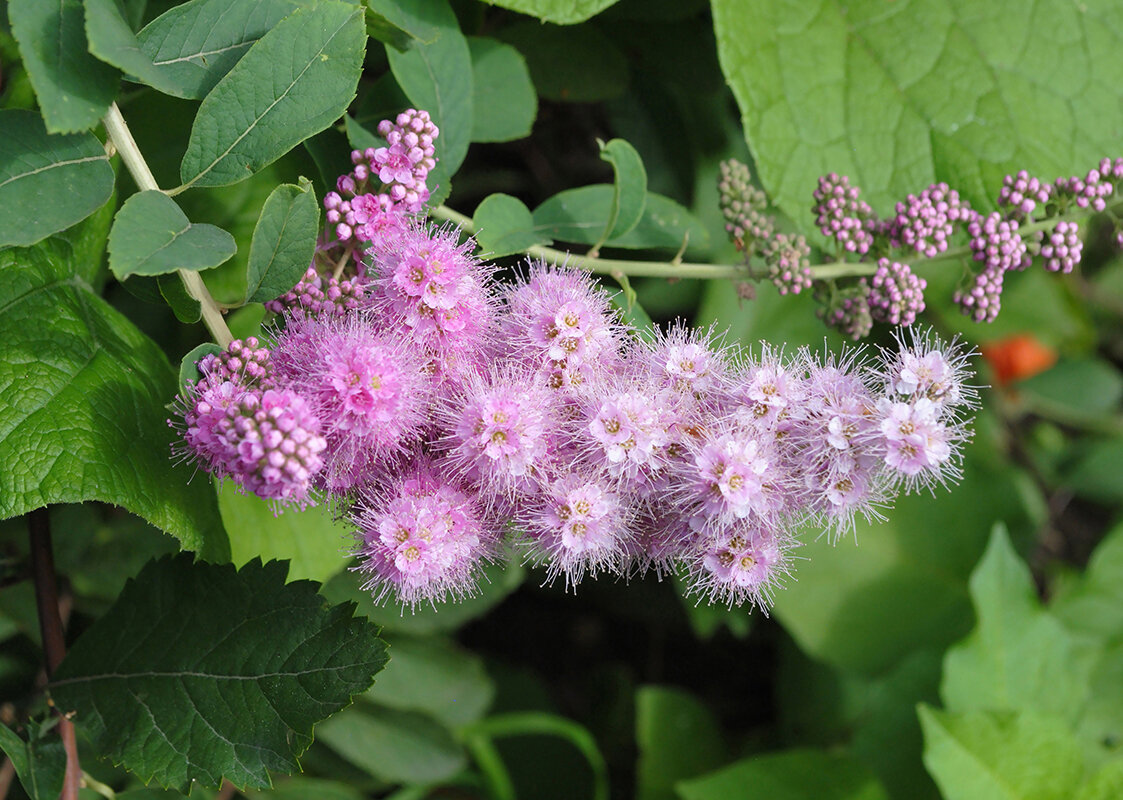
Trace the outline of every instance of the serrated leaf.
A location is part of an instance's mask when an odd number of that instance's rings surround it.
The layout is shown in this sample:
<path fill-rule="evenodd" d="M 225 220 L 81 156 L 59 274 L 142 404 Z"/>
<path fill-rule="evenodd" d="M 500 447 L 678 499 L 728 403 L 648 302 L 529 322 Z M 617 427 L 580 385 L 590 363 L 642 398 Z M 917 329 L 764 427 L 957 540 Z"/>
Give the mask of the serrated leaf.
<path fill-rule="evenodd" d="M 33 244 L 80 221 L 105 204 L 112 194 L 115 176 L 103 146 L 92 134 L 48 134 L 41 118 L 33 111 L 0 109 L 0 206 L 5 210 L 0 216 L 0 246 L 25 246 Z"/>
<path fill-rule="evenodd" d="M 601 147 L 600 157 L 612 165 L 614 172 L 613 197 L 603 241 L 618 239 L 634 229 L 642 218 L 646 203 L 647 185 L 647 177 L 642 160 L 633 146 L 623 139 L 613 139 Z"/>
<path fill-rule="evenodd" d="M 1074 721 L 1087 703 L 1095 654 L 1073 638 L 1057 619 L 1040 607 L 1030 570 L 1014 551 L 1004 527 L 996 525 L 984 554 L 968 583 L 978 622 L 974 633 L 947 651 L 940 694 L 948 711 L 994 710 L 999 711 L 1038 711 Z"/>
<path fill-rule="evenodd" d="M 475 142 L 505 142 L 529 136 L 537 113 L 537 97 L 525 59 L 513 46 L 488 37 L 467 37 L 472 61 L 473 85 L 473 119 L 471 140 Z"/>
<path fill-rule="evenodd" d="M 217 355 L 223 352 L 223 348 L 212 342 L 206 342 L 195 347 L 182 358 L 179 370 L 179 380 L 180 394 L 189 383 L 197 382 L 201 376 L 197 365 L 205 356 L 213 354 Z"/>
<path fill-rule="evenodd" d="M 366 693 L 364 698 L 389 708 L 423 712 L 452 728 L 476 721 L 486 712 L 494 697 L 495 688 L 480 658 L 450 642 L 440 639 L 396 635 L 390 639 L 391 661 L 375 686 Z"/>
<path fill-rule="evenodd" d="M 184 547 L 218 560 L 229 556 L 228 545 L 208 481 L 191 481 L 192 468 L 174 465 L 169 455 L 173 434 L 167 425 L 165 405 L 176 393 L 176 375 L 159 347 L 73 275 L 74 268 L 65 260 L 72 252 L 69 246 L 49 240 L 34 248 L 0 251 L 0 332 L 7 354 L 0 362 L 0 391 L 6 399 L 0 410 L 0 518 L 15 516 L 49 504 L 98 500 L 123 506 L 177 537 Z"/>
<path fill-rule="evenodd" d="M 39 0 L 9 0 L 8 13 L 13 33 L 19 44 L 20 54 L 35 91 L 48 130 L 52 133 L 69 133 L 88 130 L 97 124 L 117 95 L 119 75 L 116 69 L 89 54 L 85 31 L 85 13 L 82 0 L 61 0 L 52 3 Z"/>
<path fill-rule="evenodd" d="M 447 0 L 414 0 L 410 13 L 419 17 L 428 28 L 425 36 L 404 52 L 392 48 L 387 50 L 391 70 L 399 85 L 416 108 L 427 110 L 441 133 L 435 143 L 438 166 L 443 166 L 445 174 L 451 176 L 462 163 L 471 140 L 473 121 L 473 89 L 472 60 L 467 41 L 461 32 L 457 19 Z M 439 181 L 430 180 L 430 188 Z"/>
<path fill-rule="evenodd" d="M 1046 0 L 1028 9 L 1018 0 L 978 3 L 949 0 L 894 5 L 773 3 L 769 0 L 714 0 L 712 7 L 721 66 L 740 107 L 744 130 L 763 183 L 775 205 L 809 229 L 808 209 L 818 176 L 831 172 L 848 174 L 877 212 L 890 213 L 895 202 L 937 180 L 949 182 L 978 209 L 990 209 L 1004 174 L 1024 169 L 1049 181 L 1056 175 L 1084 174 L 1103 154 L 1117 148 L 1123 113 L 1118 97 L 1123 65 L 1115 56 L 1123 45 L 1120 6 L 1112 0 L 1096 0 L 1075 5 L 1064 0 Z"/>
<path fill-rule="evenodd" d="M 120 69 L 131 78 L 155 88 L 162 92 L 180 97 L 191 97 L 190 90 L 174 73 L 157 68 L 148 54 L 141 49 L 137 36 L 123 16 L 116 0 L 85 0 L 86 34 L 88 38 L 90 52 L 103 61 Z"/>
<path fill-rule="evenodd" d="M 55 674 L 49 689 L 58 708 L 76 712 L 75 723 L 89 733 L 101 753 L 135 772 L 143 780 L 181 788 L 192 781 L 217 787 L 224 777 L 236 785 L 260 788 L 270 785 L 269 770 L 292 772 L 299 769 L 298 757 L 311 742 L 312 726 L 350 703 L 352 696 L 368 688 L 387 657 L 374 625 L 353 615 L 353 605 L 327 606 L 310 580 L 286 584 L 286 563 L 253 561 L 236 571 L 233 566 L 193 562 L 189 554 L 150 562 L 125 588 L 113 607 L 77 640 Z"/>
<path fill-rule="evenodd" d="M 873 776 L 858 762 L 845 756 L 808 749 L 797 749 L 744 759 L 714 773 L 677 784 L 678 796 L 683 800 L 803 800 L 810 797 L 819 800 L 888 800 L 885 791 Z"/>
<path fill-rule="evenodd" d="M 225 526 L 229 532 L 232 562 L 239 565 L 255 558 L 284 559 L 290 562 L 290 575 L 293 579 L 306 578 L 324 582 L 346 566 L 348 552 L 354 544 L 350 529 L 346 525 L 336 522 L 325 507 L 313 507 L 302 510 L 292 508 L 276 513 L 269 503 L 254 495 L 241 492 L 232 481 L 226 480 L 218 488 L 218 504 Z"/>
<path fill-rule="evenodd" d="M 319 226 L 319 208 L 310 181 L 302 178 L 299 184 L 281 184 L 270 194 L 263 207 L 252 237 L 247 269 L 247 285 L 245 302 L 263 302 L 274 299 L 293 288 L 307 270 L 314 256 Z"/>
<path fill-rule="evenodd" d="M 559 240 L 594 245 L 604 230 L 612 206 L 614 187 L 606 183 L 566 190 L 549 198 L 534 210 L 535 231 Z M 606 242 L 607 246 L 633 249 L 662 248 L 677 250 L 686 242 L 690 249 L 704 249 L 708 243 L 708 233 L 702 224 L 688 210 L 669 198 L 648 191 L 642 218 L 629 233 Z"/>
<path fill-rule="evenodd" d="M 26 741 L 4 724 L 0 724 L 0 749 L 8 756 L 25 791 L 32 800 L 57 800 L 62 792 L 66 768 L 66 756 L 61 739 L 50 733 L 50 738 Z"/>
<path fill-rule="evenodd" d="M 925 740 L 924 762 L 947 800 L 1067 800 L 1082 779 L 1083 763 L 1078 745 L 1063 723 L 1058 720 L 1026 713 L 977 712 L 954 714 L 940 711 L 921 704 L 918 709 Z"/>
<path fill-rule="evenodd" d="M 503 193 L 495 193 L 484 199 L 477 208 L 473 217 L 473 223 L 476 229 L 476 239 L 481 252 L 492 258 L 518 253 L 536 245 L 550 244 L 552 240 L 534 231 L 534 219 L 529 210 L 519 199 Z"/>
<path fill-rule="evenodd" d="M 614 40 L 594 26 L 563 28 L 526 21 L 506 26 L 497 34 L 500 38 L 516 47 L 526 60 L 531 77 L 538 94 L 545 99 L 567 102 L 597 102 L 622 96 L 628 88 L 628 61 Z"/>
<path fill-rule="evenodd" d="M 446 728 L 428 716 L 420 713 L 365 705 L 355 707 L 333 717 L 317 727 L 317 738 L 346 759 L 375 777 L 390 782 L 417 783 L 437 783 L 451 777 L 466 765 L 466 758 L 462 748 Z"/>
<path fill-rule="evenodd" d="M 636 693 L 636 740 L 639 752 L 636 794 L 637 800 L 675 800 L 674 785 L 679 781 L 689 779 L 712 770 L 727 760 L 726 747 L 713 714 L 695 697 L 680 689 L 656 686 L 641 686 Z"/>
<path fill-rule="evenodd" d="M 485 2 L 537 17 L 544 22 L 566 25 L 582 22 L 615 4 L 619 0 L 485 0 Z"/>
<path fill-rule="evenodd" d="M 233 256 L 237 248 L 232 236 L 217 226 L 191 223 L 176 202 L 158 190 L 148 190 L 132 195 L 117 212 L 108 242 L 110 269 L 119 280 L 135 275 L 161 275 L 181 270 L 199 271 L 218 266 Z"/>
<path fill-rule="evenodd" d="M 295 0 L 193 0 L 170 9 L 145 26 L 136 36 L 139 47 L 162 81 L 180 97 L 201 99 L 219 82 L 258 39 L 271 30 L 286 16 L 305 3 Z"/>
<path fill-rule="evenodd" d="M 353 98 L 362 68 L 366 37 L 362 8 L 336 0 L 325 0 L 309 8 L 295 11 L 258 40 L 205 97 L 193 123 L 190 139 L 180 167 L 184 186 L 221 186 L 239 182 L 287 153 L 291 148 L 337 121 Z"/>

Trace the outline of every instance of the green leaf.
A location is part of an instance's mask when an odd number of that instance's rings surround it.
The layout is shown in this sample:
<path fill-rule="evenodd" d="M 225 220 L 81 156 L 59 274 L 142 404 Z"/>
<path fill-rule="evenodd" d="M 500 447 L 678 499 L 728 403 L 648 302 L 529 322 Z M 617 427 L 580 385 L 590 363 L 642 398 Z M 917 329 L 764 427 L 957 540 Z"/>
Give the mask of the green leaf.
<path fill-rule="evenodd" d="M 1117 144 L 1123 120 L 1117 89 L 1123 79 L 1123 66 L 1114 56 L 1123 45 L 1117 2 L 1105 0 L 1074 5 L 1064 0 L 1045 0 L 1028 11 L 1020 0 L 974 3 L 950 0 L 903 4 L 781 4 L 763 0 L 714 0 L 712 8 L 721 66 L 740 107 L 745 134 L 764 185 L 774 203 L 806 228 L 812 227 L 807 211 L 818 176 L 831 172 L 849 175 L 875 210 L 887 214 L 895 201 L 938 180 L 949 182 L 979 210 L 994 207 L 994 192 L 1005 174 L 1022 168 L 1049 181 L 1056 175 L 1081 174 Z"/>
<path fill-rule="evenodd" d="M 372 147 L 376 149 L 386 145 L 385 141 L 368 130 L 358 122 L 351 115 L 344 115 L 344 125 L 348 142 L 352 149 L 365 150 Z"/>
<path fill-rule="evenodd" d="M 424 712 L 451 728 L 478 720 L 489 709 L 495 693 L 495 688 L 479 657 L 446 640 L 396 635 L 389 639 L 391 660 L 375 686 L 366 693 L 365 698 L 389 708 Z"/>
<path fill-rule="evenodd" d="M 20 110 L 0 110 L 0 206 L 5 210 L 0 216 L 0 246 L 33 244 L 84 219 L 106 203 L 112 194 L 115 176 L 103 146 L 93 135 L 84 133 L 67 135 L 48 134 L 40 117 L 35 112 Z"/>
<path fill-rule="evenodd" d="M 949 650 L 945 658 L 941 695 L 948 711 L 992 710 L 997 711 L 1038 711 L 1074 721 L 1088 700 L 1093 654 L 1074 639 L 1056 618 L 1041 608 L 1030 571 L 1014 550 L 1004 527 L 996 525 L 985 553 L 972 575 L 969 586 L 978 621 L 975 632 Z"/>
<path fill-rule="evenodd" d="M 263 35 L 205 97 L 197 113 L 180 169 L 184 186 L 221 186 L 239 182 L 279 158 L 296 145 L 337 121 L 353 98 L 362 68 L 366 37 L 362 10 L 354 5 L 336 0 L 323 0 L 310 8 L 297 10 Z"/>
<path fill-rule="evenodd" d="M 441 133 L 435 143 L 439 165 L 443 165 L 446 175 L 453 175 L 466 155 L 473 128 L 473 79 L 471 53 L 448 0 L 414 0 L 411 11 L 428 27 L 425 36 L 404 53 L 390 47 L 387 52 L 391 70 L 399 85 L 416 108 L 427 110 Z M 431 180 L 429 184 L 436 185 L 439 181 Z"/>
<path fill-rule="evenodd" d="M 418 783 L 435 783 L 448 779 L 465 767 L 467 761 L 463 750 L 446 728 L 428 716 L 417 712 L 365 706 L 350 709 L 333 717 L 317 727 L 317 738 L 346 759 L 375 777 L 391 782 Z"/>
<path fill-rule="evenodd" d="M 69 133 L 87 130 L 96 126 L 116 96 L 120 76 L 114 68 L 100 61 L 89 53 L 85 33 L 85 15 L 82 0 L 62 0 L 52 3 L 39 0 L 9 0 L 8 14 L 13 34 L 18 41 L 20 54 L 35 91 L 48 131 L 52 133 Z"/>
<path fill-rule="evenodd" d="M 191 324 L 198 322 L 201 318 L 201 303 L 189 294 L 180 275 L 174 273 L 160 275 L 155 278 L 160 294 L 172 310 L 177 319 L 182 323 Z"/>
<path fill-rule="evenodd" d="M 477 142 L 504 142 L 529 137 L 537 112 L 537 96 L 524 58 L 513 46 L 488 37 L 468 37 L 473 77 L 473 107 L 474 111 L 471 140 Z"/>
<path fill-rule="evenodd" d="M 353 616 L 354 605 L 327 606 L 310 580 L 286 584 L 286 563 L 253 561 L 236 571 L 233 565 L 193 563 L 189 554 L 153 561 L 125 588 L 114 606 L 78 639 L 54 675 L 50 690 L 59 709 L 78 712 L 74 722 L 90 734 L 99 751 L 137 774 L 143 780 L 182 788 L 192 781 L 217 787 L 224 777 L 239 786 L 269 786 L 269 770 L 291 772 L 299 769 L 298 755 L 311 743 L 312 726 L 350 703 L 352 696 L 365 690 L 386 661 L 385 648 L 372 624 Z"/>
<path fill-rule="evenodd" d="M 1031 396 L 1026 399 L 1031 402 L 1045 402 L 1078 412 L 1094 413 L 1111 411 L 1116 408 L 1123 397 L 1123 377 L 1113 365 L 1102 359 L 1086 358 L 1082 359 L 1063 359 L 1050 369 L 1018 383 L 1018 392 Z M 1073 386 L 1082 387 L 1078 393 L 1072 390 Z"/>
<path fill-rule="evenodd" d="M 485 0 L 485 2 L 537 17 L 544 22 L 566 25 L 582 22 L 615 4 L 619 0 Z"/>
<path fill-rule="evenodd" d="M 141 51 L 155 71 L 153 78 L 158 77 L 171 93 L 184 98 L 201 99 L 226 75 L 256 41 L 279 24 L 284 17 L 306 3 L 295 0 L 193 0 L 168 10 L 147 25 L 135 36 Z M 149 78 L 134 72 L 148 84 Z"/>
<path fill-rule="evenodd" d="M 516 563 L 490 565 L 484 569 L 478 593 L 458 601 L 448 601 L 429 606 L 421 606 L 410 613 L 404 613 L 399 606 L 374 606 L 370 594 L 360 589 L 360 582 L 350 573 L 337 574 L 324 586 L 323 593 L 332 602 L 351 600 L 358 603 L 359 610 L 388 633 L 401 633 L 421 636 L 454 631 L 470 621 L 483 615 L 500 603 L 520 586 L 525 578 L 525 569 Z"/>
<path fill-rule="evenodd" d="M 590 26 L 562 28 L 525 21 L 502 28 L 498 35 L 517 49 L 525 59 L 536 90 L 543 99 L 567 102 L 598 102 L 619 97 L 626 92 L 628 85 L 628 61 L 613 40 L 597 28 Z"/>
<path fill-rule="evenodd" d="M 367 35 L 372 38 L 400 51 L 406 50 L 414 39 L 412 35 L 394 22 L 386 14 L 376 11 L 373 6 L 377 3 L 368 3 L 365 13 Z"/>
<path fill-rule="evenodd" d="M 1062 475 L 1063 484 L 1077 495 L 1110 505 L 1118 504 L 1123 498 L 1123 440 L 1115 437 L 1102 437 L 1089 442 L 1087 448 L 1082 450 L 1078 458 Z"/>
<path fill-rule="evenodd" d="M 809 749 L 795 749 L 741 760 L 730 766 L 700 778 L 680 783 L 676 787 L 681 800 L 803 800 L 810 797 L 819 800 L 888 800 L 885 791 L 871 774 L 859 763 L 847 757 Z"/>
<path fill-rule="evenodd" d="M 274 299 L 292 289 L 307 270 L 314 256 L 319 226 L 319 207 L 310 182 L 302 178 L 299 185 L 281 184 L 269 195 L 253 233 L 247 271 L 246 302 L 262 302 Z"/>
<path fill-rule="evenodd" d="M 533 213 L 536 232 L 563 241 L 593 245 L 604 230 L 611 210 L 615 191 L 613 185 L 600 184 L 566 190 L 546 199 Z M 644 213 L 637 226 L 628 233 L 605 242 L 608 246 L 634 249 L 661 248 L 677 250 L 686 242 L 689 248 L 704 248 L 708 242 L 708 234 L 700 222 L 686 209 L 674 201 L 661 195 L 647 192 Z"/>
<path fill-rule="evenodd" d="M 1105 766 L 1085 783 L 1074 797 L 1074 800 L 1116 800 L 1123 795 L 1123 760 L 1115 760 Z"/>
<path fill-rule="evenodd" d="M 176 374 L 158 347 L 73 275 L 74 268 L 65 260 L 73 253 L 69 245 L 51 240 L 31 249 L 0 252 L 0 333 L 7 353 L 0 363 L 0 391 L 7 400 L 0 410 L 0 518 L 15 516 L 49 504 L 98 500 L 123 506 L 179 538 L 183 546 L 215 559 L 228 558 L 229 548 L 208 481 L 191 481 L 192 468 L 174 465 L 169 453 L 173 435 L 166 422 L 166 405 L 176 393 Z"/>
<path fill-rule="evenodd" d="M 252 800 L 364 800 L 368 796 L 356 788 L 340 780 L 332 780 L 304 777 L 293 777 L 277 783 L 272 789 L 263 792 L 251 791 L 245 794 Z"/>
<path fill-rule="evenodd" d="M 1075 740 L 1061 721 L 1028 713 L 975 712 L 956 714 L 939 711 L 921 703 L 918 711 L 925 738 L 924 762 L 947 800 L 1068 800 L 1082 779 L 1083 765 L 1081 754 Z"/>
<path fill-rule="evenodd" d="M 66 765 L 66 755 L 60 738 L 52 732 L 46 735 L 50 738 L 38 738 L 27 742 L 5 725 L 0 724 L 0 747 L 10 760 L 25 791 L 32 800 L 55 800 L 62 794 Z"/>
<path fill-rule="evenodd" d="M 347 561 L 346 552 L 354 545 L 348 526 L 334 521 L 326 508 L 314 507 L 303 510 L 292 508 L 276 513 L 270 504 L 254 495 L 243 493 L 228 479 L 218 487 L 218 503 L 224 524 L 230 536 L 231 557 L 236 566 L 258 558 L 290 560 L 290 577 L 325 581 L 343 569 Z"/>
<path fill-rule="evenodd" d="M 195 347 L 182 358 L 179 370 L 179 387 L 181 394 L 188 384 L 199 380 L 201 375 L 196 364 L 206 356 L 213 354 L 217 355 L 223 352 L 223 348 L 213 342 L 206 342 Z"/>
<path fill-rule="evenodd" d="M 603 241 L 618 239 L 634 229 L 642 218 L 646 203 L 647 185 L 647 177 L 642 160 L 633 146 L 623 139 L 613 139 L 601 146 L 600 157 L 612 165 L 614 172 L 614 193 Z"/>
<path fill-rule="evenodd" d="M 1094 551 L 1084 575 L 1077 585 L 1053 601 L 1051 611 L 1072 630 L 1105 639 L 1123 637 L 1123 525 L 1116 525 L 1105 537 Z"/>
<path fill-rule="evenodd" d="M 85 0 L 86 29 L 90 52 L 102 60 L 120 69 L 131 78 L 155 88 L 162 92 L 180 97 L 191 97 L 189 88 L 178 81 L 174 73 L 156 67 L 150 55 L 143 51 L 133 30 L 124 18 L 116 0 Z"/>
<path fill-rule="evenodd" d="M 674 786 L 678 781 L 692 778 L 714 769 L 727 760 L 726 748 L 716 721 L 710 710 L 689 693 L 675 688 L 655 686 L 641 686 L 636 693 L 636 739 L 639 751 L 636 796 L 639 800 L 675 800 Z"/>
<path fill-rule="evenodd" d="M 808 559 L 799 566 L 797 578 L 777 594 L 775 614 L 805 652 L 830 664 L 866 674 L 884 672 L 917 647 L 947 646 L 971 631 L 972 617 L 966 581 L 986 546 L 993 523 L 1004 520 L 1011 530 L 1022 535 L 1036 529 L 1026 507 L 1033 491 L 1026 476 L 1007 467 L 987 464 L 986 437 L 980 433 L 965 452 L 965 478 L 954 490 L 954 502 L 945 496 L 915 495 L 900 498 L 884 524 L 857 524 L 855 541 L 842 540 L 835 546 L 812 532 L 800 554 Z"/>
<path fill-rule="evenodd" d="M 476 229 L 476 239 L 481 252 L 492 258 L 518 253 L 537 245 L 549 245 L 551 240 L 534 231 L 534 220 L 529 210 L 518 198 L 502 193 L 495 193 L 484 199 L 477 208 L 473 217 L 473 223 Z"/>
<path fill-rule="evenodd" d="M 237 249 L 233 236 L 214 225 L 191 223 L 176 202 L 158 190 L 148 190 L 132 195 L 117 213 L 108 241 L 110 269 L 119 280 L 135 275 L 162 275 L 181 269 L 199 271 L 218 266 L 233 256 Z"/>

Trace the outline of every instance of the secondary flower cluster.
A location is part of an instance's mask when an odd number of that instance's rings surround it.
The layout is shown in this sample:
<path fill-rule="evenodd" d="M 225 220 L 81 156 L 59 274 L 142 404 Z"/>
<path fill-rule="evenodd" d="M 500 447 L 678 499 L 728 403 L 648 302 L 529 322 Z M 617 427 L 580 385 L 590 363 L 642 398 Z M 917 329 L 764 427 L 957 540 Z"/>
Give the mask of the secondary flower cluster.
<path fill-rule="evenodd" d="M 790 237 L 774 233 L 774 222 L 766 212 L 767 199 L 751 182 L 747 167 L 735 161 L 723 163 L 719 185 L 720 203 L 731 239 L 748 257 L 763 256 L 768 276 L 783 294 L 814 286 L 816 295 L 824 304 L 820 313 L 828 324 L 854 339 L 867 335 L 874 321 L 908 326 L 925 307 L 925 282 L 913 274 L 907 261 L 953 255 L 959 251 L 976 266 L 952 300 L 976 322 L 992 322 L 999 312 L 1005 274 L 1026 268 L 1039 258 L 1047 271 L 1068 273 L 1080 262 L 1083 247 L 1078 222 L 1065 216 L 1106 209 L 1110 199 L 1123 191 L 1123 158 L 1103 159 L 1084 175 L 1058 178 L 1051 184 L 1022 171 L 1005 177 L 997 199 L 998 210 L 987 214 L 977 211 L 944 182 L 934 184 L 896 204 L 893 215 L 880 219 L 847 177 L 833 173 L 819 178 L 812 209 L 819 232 L 836 245 L 840 256 L 875 263 L 872 276 L 844 283 L 836 280 L 813 281 L 806 244 L 792 248 Z M 956 237 L 963 244 L 953 247 Z"/>
<path fill-rule="evenodd" d="M 250 339 L 199 362 L 200 377 L 179 400 L 184 447 L 205 468 L 279 504 L 329 500 L 353 524 L 361 570 L 372 593 L 410 605 L 473 592 L 481 563 L 500 557 L 505 539 L 513 537 L 527 558 L 545 565 L 548 577 L 574 586 L 586 575 L 681 571 L 692 590 L 717 602 L 765 605 L 788 571 L 797 529 L 813 524 L 833 538 L 852 529 L 856 518 L 875 519 L 896 493 L 957 479 L 966 418 L 975 400 L 963 349 L 920 334 L 902 340 L 900 352 L 835 356 L 768 348 L 752 356 L 733 351 L 715 333 L 680 326 L 638 334 L 625 328 L 606 295 L 588 274 L 531 262 L 515 282 L 501 287 L 456 231 L 410 217 L 398 235 L 372 242 L 355 307 L 329 303 L 295 306 L 282 316 L 267 349 Z"/>

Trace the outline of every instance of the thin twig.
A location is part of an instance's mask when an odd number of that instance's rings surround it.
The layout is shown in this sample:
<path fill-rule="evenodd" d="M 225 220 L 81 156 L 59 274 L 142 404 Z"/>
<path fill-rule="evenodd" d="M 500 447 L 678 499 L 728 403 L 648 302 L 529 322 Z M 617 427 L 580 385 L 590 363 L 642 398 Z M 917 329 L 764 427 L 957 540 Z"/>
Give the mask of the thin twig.
<path fill-rule="evenodd" d="M 30 555 L 35 588 L 37 608 L 48 676 L 52 676 L 65 656 L 65 639 L 60 610 L 51 539 L 49 512 L 47 508 L 41 508 L 29 513 Z M 63 743 L 67 758 L 63 790 L 59 800 L 77 800 L 82 776 L 73 723 L 57 709 L 59 715 L 58 730 Z"/>
<path fill-rule="evenodd" d="M 0 768 L 0 800 L 5 800 L 15 775 L 14 765 L 10 758 L 5 757 Z"/>

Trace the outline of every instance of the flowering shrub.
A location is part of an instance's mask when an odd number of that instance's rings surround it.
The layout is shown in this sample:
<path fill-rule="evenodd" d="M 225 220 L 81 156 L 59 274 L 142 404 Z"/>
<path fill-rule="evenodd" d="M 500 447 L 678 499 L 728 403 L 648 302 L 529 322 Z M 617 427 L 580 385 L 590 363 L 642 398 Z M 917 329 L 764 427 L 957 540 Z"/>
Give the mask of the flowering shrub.
<path fill-rule="evenodd" d="M 0 495 L 0 795 L 18 797 L 254 797 L 675 798 L 1108 798 L 1119 794 L 1120 548 L 1122 258 L 1118 8 L 1108 1 L 1019 3 L 779 4 L 755 0 L 408 0 L 218 0 L 56 3 L 10 0 L 0 21 Z"/>

